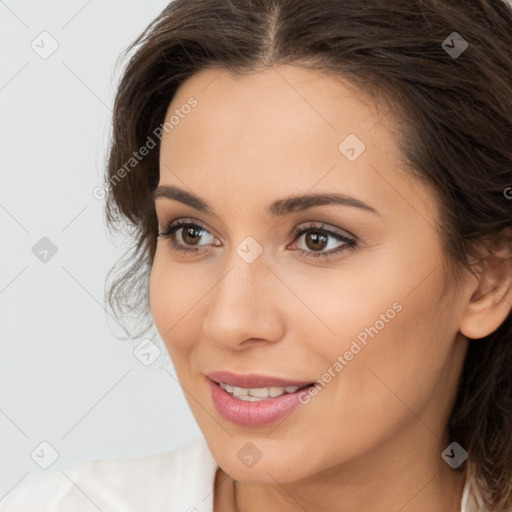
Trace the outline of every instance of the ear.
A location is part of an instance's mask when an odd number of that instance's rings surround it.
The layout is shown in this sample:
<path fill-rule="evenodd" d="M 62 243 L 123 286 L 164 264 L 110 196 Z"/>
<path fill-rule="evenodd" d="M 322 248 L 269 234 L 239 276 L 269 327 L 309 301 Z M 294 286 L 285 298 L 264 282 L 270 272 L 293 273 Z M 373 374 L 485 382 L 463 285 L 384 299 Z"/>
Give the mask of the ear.
<path fill-rule="evenodd" d="M 510 315 L 512 308 L 512 231 L 507 229 L 502 237 L 490 245 L 486 244 L 485 249 L 484 260 L 476 273 L 476 280 L 474 276 L 470 289 L 470 298 L 461 316 L 459 327 L 460 332 L 468 338 L 473 339 L 480 339 L 494 332 L 506 319 Z"/>

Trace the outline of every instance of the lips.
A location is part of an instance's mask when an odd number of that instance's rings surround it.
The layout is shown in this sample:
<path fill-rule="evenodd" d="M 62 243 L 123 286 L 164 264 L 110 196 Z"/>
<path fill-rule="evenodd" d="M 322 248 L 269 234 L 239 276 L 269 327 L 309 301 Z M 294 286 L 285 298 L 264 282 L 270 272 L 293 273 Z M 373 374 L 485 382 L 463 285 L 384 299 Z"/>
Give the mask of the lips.
<path fill-rule="evenodd" d="M 237 374 L 227 371 L 214 371 L 205 375 L 214 382 L 227 384 L 241 388 L 255 388 L 278 387 L 296 386 L 301 387 L 306 386 L 313 383 L 310 381 L 304 381 L 293 379 L 281 378 L 263 375 L 253 374 Z"/>

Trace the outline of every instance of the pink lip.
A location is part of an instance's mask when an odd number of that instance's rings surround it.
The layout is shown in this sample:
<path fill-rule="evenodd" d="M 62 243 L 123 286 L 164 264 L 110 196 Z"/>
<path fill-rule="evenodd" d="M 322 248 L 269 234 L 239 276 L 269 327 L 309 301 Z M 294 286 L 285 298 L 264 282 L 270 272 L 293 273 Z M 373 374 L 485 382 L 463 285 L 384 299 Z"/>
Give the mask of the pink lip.
<path fill-rule="evenodd" d="M 291 386 L 297 386 L 301 387 L 313 383 L 310 381 L 303 381 L 273 377 L 264 375 L 252 374 L 239 375 L 228 371 L 214 371 L 205 375 L 211 380 L 217 382 L 222 382 L 234 386 L 244 388 L 282 387 Z"/>
<path fill-rule="evenodd" d="M 236 375 L 229 372 L 212 372 L 207 375 L 214 406 L 221 417 L 230 422 L 238 425 L 254 427 L 270 424 L 284 418 L 300 405 L 299 394 L 302 390 L 292 393 L 286 393 L 280 396 L 254 402 L 240 400 L 231 396 L 216 382 L 221 382 L 235 386 L 245 388 L 266 387 L 305 386 L 312 383 L 305 381 L 289 380 L 257 375 Z"/>

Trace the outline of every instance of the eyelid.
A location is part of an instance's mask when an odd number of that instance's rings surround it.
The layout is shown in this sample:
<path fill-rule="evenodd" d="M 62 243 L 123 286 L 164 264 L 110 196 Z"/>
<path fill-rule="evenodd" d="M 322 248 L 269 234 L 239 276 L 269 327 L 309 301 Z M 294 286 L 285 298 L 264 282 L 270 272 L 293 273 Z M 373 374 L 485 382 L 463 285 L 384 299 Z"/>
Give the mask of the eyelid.
<path fill-rule="evenodd" d="M 172 228 L 180 228 L 189 225 L 195 225 L 200 228 L 204 231 L 218 238 L 216 234 L 212 232 L 212 230 L 203 225 L 201 221 L 191 217 L 179 217 L 174 219 L 167 223 L 163 226 L 158 222 L 158 231 L 160 236 L 166 231 Z"/>
<path fill-rule="evenodd" d="M 341 237 L 353 239 L 355 241 L 359 239 L 349 231 L 321 221 L 308 221 L 306 227 L 302 224 L 297 227 L 292 231 L 292 235 L 309 230 L 313 231 L 317 230 L 326 232 L 341 236 Z"/>

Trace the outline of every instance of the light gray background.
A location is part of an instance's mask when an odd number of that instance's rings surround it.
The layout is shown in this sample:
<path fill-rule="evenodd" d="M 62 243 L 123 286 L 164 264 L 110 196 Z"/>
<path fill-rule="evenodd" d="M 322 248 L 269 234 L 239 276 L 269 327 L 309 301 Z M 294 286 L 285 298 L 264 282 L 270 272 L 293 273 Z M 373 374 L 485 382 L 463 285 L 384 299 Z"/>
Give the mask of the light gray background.
<path fill-rule="evenodd" d="M 0 223 L 1 229 L 0 280 L 0 498 L 21 481 L 39 473 L 58 470 L 90 458 L 137 455 L 173 449 L 201 434 L 190 412 L 166 352 L 147 367 L 132 352 L 142 339 L 126 341 L 117 340 L 107 322 L 103 305 L 103 289 L 106 272 L 122 252 L 122 241 L 110 241 L 103 223 L 103 201 L 95 198 L 92 192 L 101 182 L 110 126 L 111 107 L 118 75 L 114 75 L 115 61 L 122 51 L 166 5 L 168 0 L 102 0 L 42 1 L 0 0 Z M 49 237 L 59 251 L 44 264 L 32 253 L 32 248 L 42 237 Z M 32 41 L 48 50 L 51 40 L 41 41 L 42 31 L 47 31 L 60 47 L 45 60 L 31 48 Z M 40 443 L 48 442 L 59 456 L 46 471 L 39 466 L 52 460 L 52 449 Z"/>

